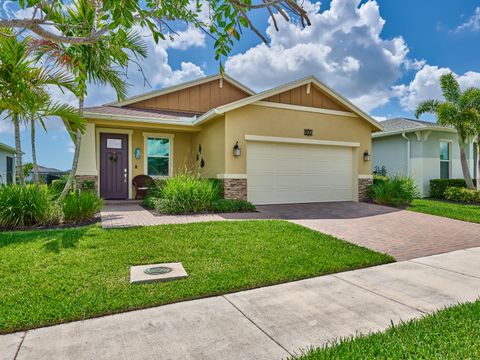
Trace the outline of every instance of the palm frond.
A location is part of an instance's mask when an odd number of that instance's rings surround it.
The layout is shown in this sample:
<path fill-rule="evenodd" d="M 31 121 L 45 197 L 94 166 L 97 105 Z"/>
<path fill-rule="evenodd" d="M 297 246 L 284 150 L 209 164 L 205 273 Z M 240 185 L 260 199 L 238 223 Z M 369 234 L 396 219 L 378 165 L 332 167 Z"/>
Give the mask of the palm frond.
<path fill-rule="evenodd" d="M 432 100 L 434 99 L 430 100 L 423 101 L 419 104 L 418 105 L 415 112 L 415 116 L 417 119 L 422 115 L 426 113 L 434 114 L 437 115 L 438 110 L 438 106 L 442 103 L 437 100 Z"/>
<path fill-rule="evenodd" d="M 440 84 L 444 98 L 448 101 L 453 103 L 457 103 L 461 95 L 461 92 L 459 84 L 452 73 L 451 73 L 440 76 Z"/>

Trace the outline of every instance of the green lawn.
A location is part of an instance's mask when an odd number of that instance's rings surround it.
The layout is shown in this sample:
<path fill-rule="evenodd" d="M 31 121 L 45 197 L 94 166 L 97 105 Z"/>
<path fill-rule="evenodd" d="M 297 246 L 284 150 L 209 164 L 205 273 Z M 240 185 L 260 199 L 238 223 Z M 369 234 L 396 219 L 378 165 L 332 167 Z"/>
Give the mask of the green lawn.
<path fill-rule="evenodd" d="M 82 228 L 59 230 L 3 233 L 0 237 L 0 332 L 7 332 L 67 321 L 229 292 L 390 262 L 392 258 L 284 221 L 240 221 L 236 222 L 219 222 L 123 229 L 105 230 L 95 226 Z M 190 276 L 186 279 L 172 282 L 137 285 L 129 285 L 129 266 L 132 265 L 181 261 Z"/>
<path fill-rule="evenodd" d="M 458 360 L 480 359 L 480 301 L 473 303 L 465 304 L 450 308 L 424 318 L 393 327 L 383 333 L 378 333 L 368 336 L 345 340 L 334 346 L 327 348 L 316 349 L 296 359 L 304 360 L 339 359 L 442 359 Z"/>
<path fill-rule="evenodd" d="M 428 199 L 416 199 L 408 209 L 408 210 L 418 212 L 441 216 L 449 218 L 471 222 L 480 223 L 480 206 L 476 205 L 461 204 L 444 201 Z"/>

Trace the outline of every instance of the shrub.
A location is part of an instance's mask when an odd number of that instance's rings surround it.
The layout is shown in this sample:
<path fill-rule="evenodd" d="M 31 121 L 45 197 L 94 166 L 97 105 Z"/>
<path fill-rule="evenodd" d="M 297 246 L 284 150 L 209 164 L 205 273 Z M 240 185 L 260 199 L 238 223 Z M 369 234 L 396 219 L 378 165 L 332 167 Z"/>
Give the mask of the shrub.
<path fill-rule="evenodd" d="M 80 182 L 79 186 L 82 191 L 96 191 L 95 185 L 95 181 L 93 180 L 84 180 Z"/>
<path fill-rule="evenodd" d="M 148 209 L 154 209 L 155 207 L 155 202 L 158 198 L 152 196 L 148 196 L 148 195 L 143 199 L 142 204 L 143 206 Z"/>
<path fill-rule="evenodd" d="M 381 175 L 373 174 L 373 184 L 377 184 L 382 183 L 388 181 L 388 177 L 386 176 Z"/>
<path fill-rule="evenodd" d="M 52 224 L 58 220 L 56 209 L 53 203 L 50 191 L 46 185 L 23 185 L 12 185 L 0 187 L 0 228 L 19 228 Z"/>
<path fill-rule="evenodd" d="M 63 190 L 66 184 L 67 180 L 65 177 L 61 177 L 63 178 L 53 180 L 50 185 L 50 189 L 51 193 L 54 198 L 58 198 Z"/>
<path fill-rule="evenodd" d="M 214 181 L 187 174 L 181 174 L 166 180 L 161 188 L 159 198 L 155 202 L 155 209 L 160 212 L 170 214 L 197 213 L 206 212 L 210 210 L 214 201 L 219 199 L 221 195 L 221 187 Z"/>
<path fill-rule="evenodd" d="M 464 179 L 433 179 L 431 180 L 430 181 L 430 197 L 435 198 L 441 199 L 444 198 L 444 193 L 447 187 L 453 187 L 464 188 L 466 187 L 466 183 Z"/>
<path fill-rule="evenodd" d="M 75 223 L 80 223 L 89 221 L 93 219 L 95 215 L 101 210 L 103 204 L 102 199 L 99 198 L 95 192 L 87 191 L 79 193 L 75 192 L 70 192 L 66 197 L 62 205 L 62 209 L 64 217 L 64 222 Z"/>
<path fill-rule="evenodd" d="M 378 182 L 369 187 L 369 194 L 375 203 L 383 205 L 400 206 L 409 205 L 418 194 L 414 180 L 410 177 L 407 177 L 399 175 L 392 177 L 385 181 Z"/>
<path fill-rule="evenodd" d="M 382 167 L 376 166 L 375 167 L 373 171 L 373 175 L 377 175 L 382 177 L 386 177 L 387 175 L 387 170 L 385 166 L 380 166 Z"/>
<path fill-rule="evenodd" d="M 212 205 L 211 211 L 219 213 L 238 212 L 250 212 L 256 210 L 255 206 L 249 202 L 243 200 L 233 199 L 217 199 Z"/>
<path fill-rule="evenodd" d="M 480 190 L 469 189 L 460 187 L 447 187 L 444 193 L 444 197 L 448 200 L 452 201 L 470 203 L 480 203 Z"/>

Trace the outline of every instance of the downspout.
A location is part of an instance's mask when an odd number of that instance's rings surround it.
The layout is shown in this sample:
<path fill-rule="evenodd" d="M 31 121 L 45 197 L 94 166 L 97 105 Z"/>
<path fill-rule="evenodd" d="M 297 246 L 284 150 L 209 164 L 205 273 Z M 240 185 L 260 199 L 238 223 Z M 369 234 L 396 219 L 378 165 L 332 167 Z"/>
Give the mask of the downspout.
<path fill-rule="evenodd" d="M 410 157 L 411 151 L 411 145 L 409 137 L 404 133 L 402 133 L 402 137 L 407 140 L 407 176 L 410 176 L 411 174 L 411 169 L 410 171 L 411 166 L 410 161 L 411 163 L 411 155 Z"/>

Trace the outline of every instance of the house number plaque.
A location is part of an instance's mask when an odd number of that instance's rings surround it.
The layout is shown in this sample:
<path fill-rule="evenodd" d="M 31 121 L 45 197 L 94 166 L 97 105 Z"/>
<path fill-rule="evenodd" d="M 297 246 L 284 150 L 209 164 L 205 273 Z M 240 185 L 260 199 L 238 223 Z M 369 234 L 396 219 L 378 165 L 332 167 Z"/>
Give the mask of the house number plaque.
<path fill-rule="evenodd" d="M 304 129 L 304 135 L 307 136 L 313 136 L 313 129 Z"/>

